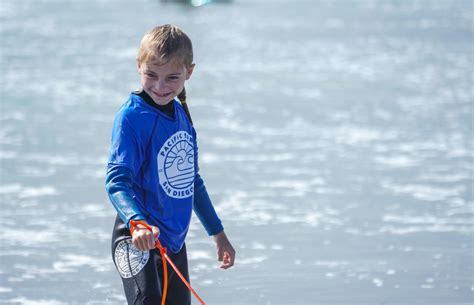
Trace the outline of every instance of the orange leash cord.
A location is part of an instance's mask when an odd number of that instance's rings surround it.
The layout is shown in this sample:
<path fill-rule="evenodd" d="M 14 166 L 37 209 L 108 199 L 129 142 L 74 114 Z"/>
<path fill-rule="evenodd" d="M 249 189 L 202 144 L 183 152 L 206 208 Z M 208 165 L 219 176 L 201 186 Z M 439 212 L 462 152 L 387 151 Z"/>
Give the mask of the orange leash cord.
<path fill-rule="evenodd" d="M 166 248 L 162 246 L 159 240 L 157 238 L 155 245 L 155 247 L 159 250 L 162 257 L 163 266 L 164 274 L 164 278 L 162 300 L 162 305 L 165 305 L 166 295 L 167 295 L 168 281 L 167 262 L 170 264 L 176 273 L 182 281 L 198 300 L 202 305 L 205 305 L 205 303 L 192 287 L 189 283 L 181 273 L 176 266 L 171 260 L 167 254 Z M 146 222 L 140 221 L 130 220 L 130 230 L 132 235 L 137 225 L 140 224 L 147 228 L 148 230 L 152 231 L 152 228 Z"/>

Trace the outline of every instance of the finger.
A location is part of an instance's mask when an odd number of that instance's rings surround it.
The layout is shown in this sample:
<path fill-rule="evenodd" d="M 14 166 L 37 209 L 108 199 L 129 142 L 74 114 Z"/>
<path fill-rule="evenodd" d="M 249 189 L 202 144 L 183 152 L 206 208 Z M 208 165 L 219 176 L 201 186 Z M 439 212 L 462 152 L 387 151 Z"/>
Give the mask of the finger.
<path fill-rule="evenodd" d="M 140 239 L 141 251 L 147 251 L 149 249 L 148 244 L 148 242 L 146 234 L 144 235 L 142 235 Z"/>
<path fill-rule="evenodd" d="M 223 261 L 221 262 L 223 262 L 220 267 L 224 269 L 227 269 L 231 267 L 231 263 L 230 256 L 228 252 L 225 252 L 223 256 Z"/>
<path fill-rule="evenodd" d="M 152 233 L 147 230 L 145 231 L 141 231 L 137 233 L 135 237 L 136 241 L 136 247 L 141 251 L 147 251 L 155 247 L 154 246 L 153 240 L 149 241 L 151 240 L 149 239 L 153 239 Z"/>
<path fill-rule="evenodd" d="M 132 235 L 132 242 L 135 247 L 140 250 L 142 249 L 141 238 L 140 226 L 136 228 Z"/>
<path fill-rule="evenodd" d="M 155 246 L 155 242 L 154 237 L 152 233 L 153 232 L 147 231 L 146 235 L 143 237 L 145 237 L 144 241 L 146 246 L 146 250 L 150 250 L 154 248 Z"/>
<path fill-rule="evenodd" d="M 133 246 L 134 246 L 138 249 L 139 249 L 139 245 L 137 240 L 134 238 L 132 238 L 132 242 Z"/>
<path fill-rule="evenodd" d="M 224 252 L 221 250 L 219 250 L 217 251 L 218 261 L 222 262 L 223 260 Z"/>
<path fill-rule="evenodd" d="M 235 256 L 230 254 L 231 253 L 228 253 L 227 258 L 227 262 L 229 266 L 229 267 L 234 265 L 234 260 Z"/>
<path fill-rule="evenodd" d="M 149 250 L 151 250 L 155 248 L 156 240 L 153 234 L 152 233 L 149 239 Z"/>
<path fill-rule="evenodd" d="M 152 227 L 153 235 L 154 239 L 157 240 L 159 239 L 160 234 L 160 230 L 156 227 Z"/>
<path fill-rule="evenodd" d="M 143 243 L 141 239 L 139 238 L 133 238 L 132 241 L 133 244 L 138 250 L 143 251 L 144 251 Z"/>
<path fill-rule="evenodd" d="M 224 257 L 223 263 L 221 267 L 221 268 L 226 269 L 227 269 L 233 266 L 234 265 L 235 257 L 235 253 L 231 252 L 225 252 Z"/>
<path fill-rule="evenodd" d="M 140 250 L 143 251 L 147 251 L 148 249 L 147 241 L 143 239 L 141 239 L 140 246 Z"/>
<path fill-rule="evenodd" d="M 227 252 L 225 252 L 223 256 L 223 258 L 221 267 L 226 268 L 228 266 L 229 262 L 229 256 Z"/>

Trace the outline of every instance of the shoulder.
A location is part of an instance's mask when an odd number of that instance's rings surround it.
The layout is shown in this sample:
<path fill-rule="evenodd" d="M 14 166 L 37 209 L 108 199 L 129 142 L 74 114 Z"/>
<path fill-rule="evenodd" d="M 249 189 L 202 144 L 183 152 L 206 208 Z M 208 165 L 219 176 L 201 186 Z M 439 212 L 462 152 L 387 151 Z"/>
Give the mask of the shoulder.
<path fill-rule="evenodd" d="M 116 114 L 114 122 L 114 130 L 127 134 L 130 132 L 134 134 L 138 137 L 141 137 L 149 133 L 150 128 L 151 129 L 157 118 L 156 114 L 152 111 L 151 111 L 144 105 L 142 100 L 137 96 L 131 93 L 129 97 Z"/>
<path fill-rule="evenodd" d="M 146 124 L 147 121 L 152 120 L 157 116 L 153 111 L 151 111 L 140 97 L 134 94 L 130 94 L 129 98 L 125 102 L 118 111 L 116 115 L 116 120 L 125 120 L 131 123 L 139 121 L 141 125 Z"/>
<path fill-rule="evenodd" d="M 192 122 L 191 124 L 190 119 L 183 106 L 180 102 L 175 99 L 174 102 L 175 103 L 176 115 L 177 119 L 186 122 L 189 128 L 193 129 Z"/>
<path fill-rule="evenodd" d="M 180 102 L 176 99 L 173 100 L 173 101 L 176 107 L 176 109 L 179 109 L 180 111 L 184 111 L 184 110 Z"/>

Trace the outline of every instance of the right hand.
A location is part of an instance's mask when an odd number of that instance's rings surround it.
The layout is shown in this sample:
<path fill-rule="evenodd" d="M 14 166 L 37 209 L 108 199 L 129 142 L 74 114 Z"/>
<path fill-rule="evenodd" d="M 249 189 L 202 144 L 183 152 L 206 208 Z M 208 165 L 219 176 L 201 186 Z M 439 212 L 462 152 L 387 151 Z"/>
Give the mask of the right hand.
<path fill-rule="evenodd" d="M 160 233 L 159 228 L 151 225 L 152 231 L 140 224 L 138 224 L 135 229 L 132 236 L 132 242 L 136 248 L 137 248 L 141 251 L 148 251 L 154 249 L 155 247 L 156 240 L 158 240 Z"/>

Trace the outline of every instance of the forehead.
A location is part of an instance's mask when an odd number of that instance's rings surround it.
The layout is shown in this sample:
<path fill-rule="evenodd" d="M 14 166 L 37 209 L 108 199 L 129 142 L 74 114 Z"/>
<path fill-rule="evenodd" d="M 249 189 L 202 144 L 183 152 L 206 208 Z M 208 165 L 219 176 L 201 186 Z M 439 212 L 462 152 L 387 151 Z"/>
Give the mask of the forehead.
<path fill-rule="evenodd" d="M 171 73 L 180 73 L 184 71 L 185 69 L 185 65 L 178 62 L 179 61 L 173 60 L 171 60 L 164 63 L 155 61 L 146 63 L 144 65 L 147 70 L 150 70 L 154 72 Z"/>

